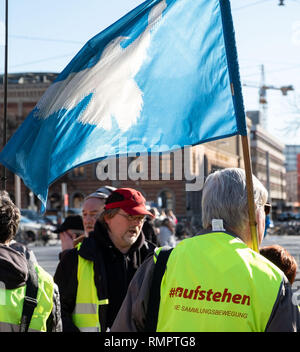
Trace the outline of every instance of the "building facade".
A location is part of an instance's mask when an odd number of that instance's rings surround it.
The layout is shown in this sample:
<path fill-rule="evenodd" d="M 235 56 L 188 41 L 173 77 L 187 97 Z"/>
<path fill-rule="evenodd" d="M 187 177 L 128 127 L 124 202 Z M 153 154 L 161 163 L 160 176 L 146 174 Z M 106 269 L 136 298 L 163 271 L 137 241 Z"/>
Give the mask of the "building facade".
<path fill-rule="evenodd" d="M 284 151 L 286 159 L 287 181 L 289 184 L 287 190 L 287 206 L 292 210 L 299 211 L 300 207 L 300 145 L 286 145 Z"/>
<path fill-rule="evenodd" d="M 287 199 L 286 188 L 286 175 L 285 164 L 284 145 L 276 138 L 263 129 L 259 122 L 259 111 L 248 113 L 248 115 L 251 119 L 253 123 L 251 127 L 251 153 L 253 174 L 262 182 L 269 192 L 269 200 L 272 204 L 274 214 L 275 212 L 281 212 L 284 208 Z"/>
<path fill-rule="evenodd" d="M 286 161 L 285 163 L 286 171 L 296 171 L 297 169 L 297 155 L 300 154 L 300 145 L 285 145 L 284 152 Z"/>

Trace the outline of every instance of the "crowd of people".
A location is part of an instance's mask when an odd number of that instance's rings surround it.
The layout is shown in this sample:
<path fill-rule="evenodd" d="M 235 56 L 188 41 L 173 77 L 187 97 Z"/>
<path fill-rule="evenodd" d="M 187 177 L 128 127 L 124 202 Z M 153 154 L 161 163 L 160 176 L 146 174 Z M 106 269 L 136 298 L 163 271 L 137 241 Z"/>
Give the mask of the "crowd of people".
<path fill-rule="evenodd" d="M 66 217 L 62 224 L 58 226 L 57 232 L 61 241 L 62 251 L 60 254 L 60 259 L 66 250 L 73 248 L 87 236 L 89 232 L 93 231 L 96 220 L 104 209 L 104 202 L 108 195 L 102 192 L 105 190 L 108 192 L 112 192 L 116 188 L 109 186 L 105 186 L 90 194 L 85 198 L 82 207 L 82 216 L 78 215 L 71 215 Z M 176 227 L 178 221 L 172 209 L 161 209 L 160 211 L 155 207 L 153 207 L 148 209 L 151 214 L 145 217 L 142 229 L 145 238 L 157 246 L 175 246 L 178 239 L 176 237 Z"/>
<path fill-rule="evenodd" d="M 299 309 L 293 300 L 292 285 L 295 279 L 297 264 L 294 258 L 281 246 L 260 247 L 260 254 L 251 249 L 251 235 L 249 223 L 245 174 L 242 169 L 233 168 L 214 172 L 208 176 L 203 188 L 202 205 L 203 232 L 181 241 L 176 240 L 175 231 L 178 220 L 171 209 L 159 211 L 155 208 L 148 208 L 144 196 L 137 190 L 130 188 L 101 187 L 85 198 L 82 207 L 82 216 L 70 216 L 58 227 L 61 243 L 58 266 L 53 277 L 40 267 L 31 251 L 14 241 L 20 219 L 20 212 L 4 190 L 0 194 L 0 284 L 0 331 L 126 332 L 235 331 L 300 331 Z M 258 242 L 262 241 L 265 229 L 265 210 L 268 196 L 265 187 L 253 176 Z"/>

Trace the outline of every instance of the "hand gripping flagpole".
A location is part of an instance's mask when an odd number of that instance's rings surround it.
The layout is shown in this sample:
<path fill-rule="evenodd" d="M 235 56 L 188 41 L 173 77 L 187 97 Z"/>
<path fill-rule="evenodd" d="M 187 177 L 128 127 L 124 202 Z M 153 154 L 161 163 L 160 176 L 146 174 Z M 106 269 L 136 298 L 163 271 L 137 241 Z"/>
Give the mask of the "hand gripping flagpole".
<path fill-rule="evenodd" d="M 248 210 L 252 244 L 252 249 L 258 253 L 258 244 L 256 223 L 256 219 L 254 199 L 252 174 L 251 159 L 250 155 L 247 129 L 243 101 L 242 92 L 238 67 L 237 52 L 235 43 L 234 30 L 229 0 L 219 0 L 222 17 L 224 37 L 225 44 L 228 63 L 229 74 L 230 73 L 232 93 L 239 130 L 239 134 L 241 135 L 243 152 L 244 164 L 246 179 L 246 183 L 248 203 Z"/>

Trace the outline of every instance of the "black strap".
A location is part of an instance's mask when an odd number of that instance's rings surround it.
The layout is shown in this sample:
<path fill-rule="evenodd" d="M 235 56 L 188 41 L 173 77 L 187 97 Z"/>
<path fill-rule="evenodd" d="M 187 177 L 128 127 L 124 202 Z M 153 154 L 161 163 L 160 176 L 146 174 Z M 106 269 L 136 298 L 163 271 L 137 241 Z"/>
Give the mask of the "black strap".
<path fill-rule="evenodd" d="M 23 308 L 20 326 L 20 332 L 27 332 L 29 328 L 30 323 L 34 310 L 37 305 L 37 301 L 38 283 L 38 276 L 35 270 L 34 264 L 31 260 L 27 260 L 28 270 L 28 278 L 26 282 L 26 291 L 24 299 Z"/>
<path fill-rule="evenodd" d="M 154 269 L 149 298 L 146 316 L 145 331 L 148 332 L 155 332 L 156 330 L 160 301 L 160 291 L 161 281 L 164 274 L 167 262 L 170 254 L 173 248 L 162 248 L 158 256 Z"/>

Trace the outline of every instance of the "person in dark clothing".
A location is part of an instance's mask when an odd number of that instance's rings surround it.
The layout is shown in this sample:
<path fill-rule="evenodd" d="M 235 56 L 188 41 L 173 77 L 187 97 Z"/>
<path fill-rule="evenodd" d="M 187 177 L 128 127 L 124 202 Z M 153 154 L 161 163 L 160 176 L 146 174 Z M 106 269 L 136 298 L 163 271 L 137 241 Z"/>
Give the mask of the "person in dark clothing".
<path fill-rule="evenodd" d="M 146 215 L 150 215 L 145 206 L 145 199 L 138 191 L 128 188 L 122 188 L 114 191 L 107 199 L 104 211 L 96 223 L 93 232 L 83 240 L 82 244 L 66 253 L 58 265 L 54 278 L 59 288 L 61 299 L 61 304 L 63 327 L 63 331 L 109 331 L 126 294 L 130 281 L 138 268 L 149 254 L 153 254 L 155 246 L 146 240 L 141 230 Z M 91 307 L 100 307 L 92 311 Z M 95 296 L 88 294 L 95 291 Z M 79 275 L 85 270 L 84 275 Z"/>
<path fill-rule="evenodd" d="M 84 232 L 84 228 L 82 218 L 80 215 L 71 215 L 66 218 L 63 223 L 59 226 L 55 232 L 59 233 L 61 244 L 62 252 L 59 253 L 59 259 L 61 260 L 65 253 L 71 249 L 76 247 L 79 242 L 82 242 L 85 236 Z"/>
<path fill-rule="evenodd" d="M 146 239 L 152 243 L 156 245 L 157 245 L 157 236 L 155 227 L 153 221 L 153 219 L 147 216 L 144 223 L 142 230 L 144 234 Z"/>
<path fill-rule="evenodd" d="M 20 211 L 12 201 L 6 191 L 0 191 L 0 281 L 1 285 L 0 304 L 0 332 L 23 332 L 27 331 L 50 332 L 61 332 L 62 326 L 60 311 L 60 302 L 58 288 L 54 283 L 52 277 L 39 266 L 33 254 L 25 246 L 14 241 L 17 231 L 21 215 Z M 36 296 L 31 295 L 33 290 L 28 290 L 28 286 L 35 286 Z M 30 301 L 30 306 L 36 304 L 29 314 L 27 302 Z M 29 278 L 35 280 L 33 285 Z"/>

